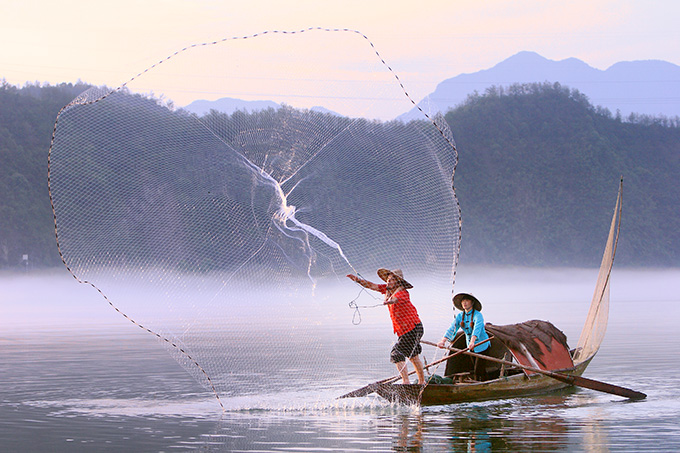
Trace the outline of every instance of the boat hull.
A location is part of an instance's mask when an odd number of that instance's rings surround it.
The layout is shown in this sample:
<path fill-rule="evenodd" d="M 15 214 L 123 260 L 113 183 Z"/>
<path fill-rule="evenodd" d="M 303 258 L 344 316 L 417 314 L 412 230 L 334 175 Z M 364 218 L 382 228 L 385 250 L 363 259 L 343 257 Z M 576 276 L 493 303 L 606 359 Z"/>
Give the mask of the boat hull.
<path fill-rule="evenodd" d="M 375 389 L 376 394 L 389 401 L 402 404 L 428 406 L 501 399 L 541 394 L 569 387 L 570 385 L 541 374 L 535 374 L 531 376 L 524 374 L 518 374 L 511 376 L 498 378 L 490 381 L 474 383 L 440 384 L 429 384 L 424 387 L 416 384 L 378 384 Z M 591 360 L 577 364 L 574 368 L 558 371 L 563 374 L 581 376 Z"/>

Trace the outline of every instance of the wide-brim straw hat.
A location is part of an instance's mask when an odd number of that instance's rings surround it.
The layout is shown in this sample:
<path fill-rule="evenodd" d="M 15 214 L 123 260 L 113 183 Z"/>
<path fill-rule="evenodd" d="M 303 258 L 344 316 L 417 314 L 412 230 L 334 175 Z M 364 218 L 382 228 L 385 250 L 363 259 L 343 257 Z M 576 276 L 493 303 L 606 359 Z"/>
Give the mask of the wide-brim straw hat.
<path fill-rule="evenodd" d="M 463 299 L 470 299 L 473 303 L 473 309 L 477 311 L 482 311 L 482 305 L 480 301 L 474 296 L 470 294 L 466 293 L 459 293 L 454 296 L 453 301 L 453 305 L 459 310 L 463 311 L 462 304 Z"/>
<path fill-rule="evenodd" d="M 409 282 L 404 279 L 403 272 L 401 269 L 390 270 L 385 268 L 381 268 L 377 270 L 378 276 L 384 281 L 386 282 L 389 276 L 392 275 L 399 281 L 400 286 L 406 289 L 414 288 Z"/>

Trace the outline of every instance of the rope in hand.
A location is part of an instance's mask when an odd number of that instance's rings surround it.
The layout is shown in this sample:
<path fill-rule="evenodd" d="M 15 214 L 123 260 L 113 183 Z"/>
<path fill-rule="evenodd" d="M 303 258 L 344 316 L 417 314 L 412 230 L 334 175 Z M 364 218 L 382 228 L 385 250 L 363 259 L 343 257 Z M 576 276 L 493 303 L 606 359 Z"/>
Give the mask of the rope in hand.
<path fill-rule="evenodd" d="M 362 292 L 366 292 L 371 298 L 378 299 L 365 290 L 367 289 L 362 286 L 359 292 L 355 298 L 348 303 L 349 307 L 354 310 L 352 321 L 353 325 L 359 325 L 361 322 L 361 317 L 360 308 L 374 308 L 379 307 L 385 305 L 382 303 L 371 305 L 358 305 L 356 302 L 359 298 L 361 296 Z M 362 276 L 357 273 L 360 277 Z"/>
<path fill-rule="evenodd" d="M 361 306 L 357 305 L 356 301 L 356 297 L 355 299 L 349 302 L 349 307 L 354 309 L 355 310 L 353 315 L 352 322 L 355 325 L 359 325 L 361 322 L 361 314 L 359 309 L 362 308 L 373 308 L 382 306 L 385 304 L 379 304 L 367 306 Z"/>

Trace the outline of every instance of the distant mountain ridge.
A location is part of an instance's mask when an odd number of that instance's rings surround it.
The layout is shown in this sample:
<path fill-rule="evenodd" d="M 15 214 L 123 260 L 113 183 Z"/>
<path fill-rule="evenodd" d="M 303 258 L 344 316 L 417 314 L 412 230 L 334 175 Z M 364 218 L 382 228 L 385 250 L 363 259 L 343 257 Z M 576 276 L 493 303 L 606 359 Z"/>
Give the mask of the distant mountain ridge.
<path fill-rule="evenodd" d="M 278 109 L 281 105 L 273 101 L 262 100 L 256 101 L 248 101 L 235 98 L 225 97 L 214 101 L 202 100 L 196 100 L 184 107 L 182 109 L 199 116 L 203 116 L 213 110 L 223 113 L 232 114 L 237 111 L 241 111 L 247 113 L 252 113 L 270 108 Z M 313 106 L 310 110 L 322 113 L 327 113 L 339 116 L 339 114 L 321 106 Z"/>
<path fill-rule="evenodd" d="M 277 109 L 280 105 L 276 102 L 263 100 L 261 101 L 247 101 L 229 97 L 225 97 L 214 101 L 202 100 L 196 100 L 184 107 L 182 109 L 201 116 L 206 114 L 213 110 L 224 113 L 231 114 L 238 110 L 250 113 L 271 108 Z"/>
<path fill-rule="evenodd" d="M 482 95 L 490 86 L 509 86 L 516 83 L 556 82 L 579 91 L 587 96 L 593 105 L 607 108 L 614 114 L 618 112 L 626 119 L 631 113 L 671 117 L 680 116 L 680 66 L 661 60 L 624 61 L 616 63 L 605 70 L 595 68 L 576 58 L 569 58 L 557 61 L 548 59 L 533 51 L 522 51 L 488 69 L 458 75 L 440 82 L 433 92 L 418 103 L 426 112 L 440 111 L 445 112 L 461 104 L 468 96 L 476 91 Z M 214 110 L 229 114 L 239 111 L 251 113 L 269 108 L 279 108 L 280 104 L 267 100 L 249 101 L 226 97 L 214 101 L 197 100 L 182 108 L 200 116 Z M 422 119 L 415 108 L 397 117 L 401 120 Z M 337 114 L 320 107 L 315 107 L 310 110 Z"/>
<path fill-rule="evenodd" d="M 473 73 L 459 75 L 445 80 L 436 87 L 435 91 L 418 103 L 426 111 L 440 110 L 444 112 L 462 103 L 470 93 L 477 91 L 481 94 L 491 86 L 508 86 L 515 83 L 554 82 L 576 89 L 587 96 L 593 105 L 608 108 L 614 115 L 618 111 L 624 118 L 632 113 L 671 117 L 680 116 L 680 66 L 660 60 L 629 61 L 616 63 L 604 71 L 592 67 L 579 59 L 571 58 L 558 61 L 550 60 L 534 52 L 522 51 L 497 64 L 491 68 Z M 398 118 L 404 120 L 419 118 L 415 108 Z"/>

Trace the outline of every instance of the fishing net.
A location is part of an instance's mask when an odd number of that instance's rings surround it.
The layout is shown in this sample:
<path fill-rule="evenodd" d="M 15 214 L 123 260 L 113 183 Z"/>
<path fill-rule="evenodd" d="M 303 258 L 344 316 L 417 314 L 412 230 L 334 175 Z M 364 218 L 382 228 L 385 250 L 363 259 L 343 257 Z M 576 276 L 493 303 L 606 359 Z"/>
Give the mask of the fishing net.
<path fill-rule="evenodd" d="M 81 94 L 58 114 L 50 153 L 49 182 L 59 249 L 65 265 L 78 281 L 94 286 L 111 306 L 136 325 L 156 335 L 182 365 L 221 400 L 265 393 L 339 391 L 395 371 L 389 360 L 389 348 L 394 339 L 386 308 L 368 309 L 382 303 L 382 296 L 362 289 L 344 276 L 351 272 L 381 283 L 375 273 L 378 268 L 403 269 L 405 278 L 415 286 L 410 295 L 429 333 L 438 336 L 450 322 L 450 300 L 459 243 L 459 211 L 452 183 L 457 156 L 452 136 L 442 118 L 422 113 L 422 119 L 406 123 L 393 119 L 414 107 L 408 93 L 365 36 L 350 30 L 309 29 L 296 32 L 272 32 L 186 47 L 115 89 L 94 88 Z M 148 92 L 202 93 L 217 79 L 219 96 L 274 100 L 280 106 L 254 111 L 191 113 Z"/>

